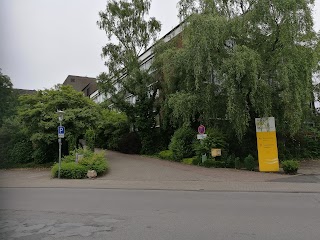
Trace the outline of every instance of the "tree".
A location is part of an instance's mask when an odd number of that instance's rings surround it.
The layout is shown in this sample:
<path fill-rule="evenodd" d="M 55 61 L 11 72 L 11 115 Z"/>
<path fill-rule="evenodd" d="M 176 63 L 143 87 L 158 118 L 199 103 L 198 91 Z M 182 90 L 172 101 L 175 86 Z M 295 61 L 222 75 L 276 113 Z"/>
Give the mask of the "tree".
<path fill-rule="evenodd" d="M 12 84 L 10 78 L 6 75 L 2 74 L 1 69 L 0 70 L 0 127 L 1 127 L 5 117 L 7 117 L 10 110 L 11 103 L 13 100 L 13 95 Z"/>
<path fill-rule="evenodd" d="M 123 135 L 129 132 L 129 126 L 127 116 L 123 113 L 118 112 L 113 110 L 109 110 L 99 106 L 99 111 L 101 115 L 98 121 L 97 128 L 97 141 L 98 147 L 104 148 L 112 150 L 119 150 L 119 142 Z"/>
<path fill-rule="evenodd" d="M 283 134 L 293 136 L 300 129 L 310 112 L 310 103 L 314 101 L 313 97 L 312 74 L 319 69 L 319 56 L 315 51 L 320 39 L 313 30 L 313 24 L 311 12 L 312 0 L 294 1 L 273 1 L 229 0 L 225 1 L 199 0 L 195 1 L 187 0 L 181 0 L 179 4 L 180 8 L 180 16 L 184 21 L 184 29 L 182 34 L 183 48 L 172 46 L 164 52 L 159 54 L 157 58 L 162 61 L 162 69 L 166 78 L 166 85 L 177 85 L 176 89 L 169 91 L 169 107 L 175 118 L 179 117 L 190 122 L 200 119 L 202 123 L 220 122 L 229 122 L 240 140 L 249 132 L 253 132 L 255 117 L 275 116 L 277 123 L 277 130 Z M 184 100 L 191 106 L 198 102 L 196 111 L 191 107 L 183 109 Z"/>
<path fill-rule="evenodd" d="M 158 86 L 157 82 L 150 73 L 151 67 L 147 66 L 143 69 L 140 67 L 141 63 L 139 59 L 140 54 L 147 48 L 156 37 L 161 27 L 160 23 L 154 18 L 146 19 L 149 11 L 151 2 L 150 0 L 109 0 L 105 10 L 99 13 L 101 19 L 97 22 L 100 29 L 105 31 L 109 41 L 102 49 L 102 55 L 105 59 L 105 64 L 107 68 L 106 72 L 99 75 L 98 82 L 101 91 L 110 97 L 108 101 L 117 109 L 125 113 L 134 129 L 138 129 L 141 138 L 146 152 L 153 146 L 147 146 L 150 141 L 149 137 L 152 135 L 152 130 L 155 126 L 155 117 L 157 113 L 157 108 L 155 102 Z M 128 101 L 128 96 L 134 97 L 137 101 L 134 103 Z"/>
<path fill-rule="evenodd" d="M 34 160 L 39 163 L 56 161 L 58 152 L 57 135 L 58 119 L 57 110 L 62 110 L 65 112 L 62 124 L 66 129 L 64 148 L 68 143 L 69 150 L 73 150 L 77 145 L 77 140 L 81 137 L 83 137 L 87 129 L 95 129 L 96 123 L 99 117 L 99 113 L 94 102 L 69 86 L 60 85 L 54 89 L 39 91 L 33 95 L 25 95 L 20 97 L 20 106 L 18 110 L 18 113 L 21 124 L 26 130 L 26 134 L 29 136 L 34 148 L 33 157 Z M 64 150 L 67 152 L 68 148 Z"/>

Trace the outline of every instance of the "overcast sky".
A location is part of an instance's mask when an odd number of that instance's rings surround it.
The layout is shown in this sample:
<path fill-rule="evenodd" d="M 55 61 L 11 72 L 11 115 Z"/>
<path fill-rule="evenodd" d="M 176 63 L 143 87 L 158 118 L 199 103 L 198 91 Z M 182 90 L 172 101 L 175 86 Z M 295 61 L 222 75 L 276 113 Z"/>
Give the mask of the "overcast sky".
<path fill-rule="evenodd" d="M 0 0 L 0 67 L 3 73 L 10 76 L 15 88 L 32 89 L 39 89 L 50 88 L 59 83 L 62 83 L 68 75 L 77 75 L 82 76 L 95 77 L 105 70 L 101 56 L 101 48 L 107 41 L 105 34 L 96 26 L 96 21 L 99 19 L 98 12 L 105 9 L 107 0 Z M 164 35 L 179 23 L 176 7 L 178 0 L 153 0 L 150 15 L 155 17 L 162 22 L 162 31 L 159 37 Z M 320 31 L 320 0 L 316 0 L 314 9 L 315 29 Z"/>

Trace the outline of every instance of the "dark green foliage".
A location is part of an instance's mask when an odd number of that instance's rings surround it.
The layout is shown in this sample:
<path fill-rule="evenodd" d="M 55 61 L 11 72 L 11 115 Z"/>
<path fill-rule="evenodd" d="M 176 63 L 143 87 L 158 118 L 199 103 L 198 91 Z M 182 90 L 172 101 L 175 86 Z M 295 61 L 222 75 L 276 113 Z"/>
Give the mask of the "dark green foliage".
<path fill-rule="evenodd" d="M 204 166 L 208 168 L 214 167 L 215 168 L 225 168 L 226 166 L 225 167 L 226 163 L 223 161 L 218 161 L 213 159 L 209 159 L 207 160 L 203 163 L 203 167 Z"/>
<path fill-rule="evenodd" d="M 92 151 L 94 151 L 95 143 L 96 136 L 95 131 L 91 128 L 89 128 L 85 133 L 85 138 L 87 147 Z"/>
<path fill-rule="evenodd" d="M 294 137 L 286 136 L 282 136 L 278 137 L 278 141 L 279 159 L 305 159 L 316 158 L 314 159 L 320 158 L 320 132 L 319 127 L 320 122 L 316 122 L 316 127 L 304 126 L 302 130 L 298 132 Z"/>
<path fill-rule="evenodd" d="M 4 167 L 4 166 L 8 166 L 13 167 L 11 166 L 29 163 L 33 161 L 32 157 L 33 153 L 32 149 L 33 149 L 32 143 L 28 137 L 25 133 L 20 121 L 17 117 L 12 117 L 4 120 L 4 124 L 0 129 L 0 165 Z"/>
<path fill-rule="evenodd" d="M 241 162 L 239 157 L 236 157 L 234 161 L 235 161 L 235 168 L 237 169 L 241 169 Z"/>
<path fill-rule="evenodd" d="M 200 140 L 195 141 L 193 147 L 197 155 L 197 156 L 201 156 L 205 154 L 209 156 L 211 155 L 211 149 L 214 148 L 218 148 L 222 149 L 222 154 L 226 154 L 226 152 L 227 144 L 225 139 L 225 135 L 221 133 L 218 129 L 214 129 L 210 128 L 206 130 L 207 138 L 204 139 L 200 141 Z"/>
<path fill-rule="evenodd" d="M 281 163 L 283 169 L 286 174 L 292 174 L 292 175 L 296 174 L 299 168 L 299 162 L 294 160 L 286 160 Z"/>
<path fill-rule="evenodd" d="M 10 79 L 7 75 L 2 74 L 1 69 L 0 70 L 0 127 L 1 127 L 5 118 L 8 117 L 8 113 L 10 113 L 10 109 L 12 104 L 13 99 L 14 95 L 13 97 L 12 83 Z"/>
<path fill-rule="evenodd" d="M 244 165 L 247 170 L 252 171 L 254 170 L 255 166 L 255 160 L 253 156 L 252 155 L 248 155 L 244 160 Z"/>
<path fill-rule="evenodd" d="M 226 166 L 225 167 L 226 163 L 223 161 L 216 161 L 218 160 L 214 161 L 214 167 L 217 168 L 225 168 Z"/>
<path fill-rule="evenodd" d="M 62 178 L 69 179 L 80 179 L 85 178 L 85 177 L 87 173 L 87 169 L 86 167 L 81 165 L 74 162 L 62 162 L 61 165 L 60 177 Z M 51 173 L 53 178 L 57 178 L 58 176 L 59 165 L 57 162 L 52 168 Z"/>
<path fill-rule="evenodd" d="M 26 139 L 21 139 L 21 140 L 17 142 L 9 149 L 8 154 L 8 160 L 12 163 L 28 163 L 32 162 L 32 146 L 31 142 Z"/>
<path fill-rule="evenodd" d="M 80 136 L 83 136 L 88 128 L 93 128 L 96 124 L 99 114 L 97 110 L 97 106 L 94 102 L 75 90 L 70 86 L 58 86 L 54 89 L 39 91 L 33 95 L 24 95 L 19 98 L 20 105 L 18 111 L 18 117 L 25 134 L 30 138 L 33 146 L 33 160 L 37 163 L 53 162 L 58 160 L 58 146 L 57 137 L 58 117 L 56 113 L 57 109 L 62 110 L 65 112 L 62 123 L 66 129 L 66 133 L 62 143 L 63 150 L 63 154 L 68 154 L 68 144 L 70 149 L 75 149 L 76 141 Z"/>
<path fill-rule="evenodd" d="M 128 133 L 122 136 L 121 140 L 119 142 L 119 151 L 123 153 L 130 154 L 139 154 L 141 150 L 141 141 L 138 134 L 135 132 L 130 132 L 132 133 Z"/>
<path fill-rule="evenodd" d="M 194 152 L 192 147 L 194 142 L 196 139 L 196 132 L 192 129 L 189 127 L 182 127 L 177 130 L 174 134 L 172 138 L 170 143 L 169 148 L 173 153 L 173 157 L 175 161 L 180 161 L 184 158 L 186 158 L 194 156 Z"/>
<path fill-rule="evenodd" d="M 140 64 L 139 55 L 150 46 L 151 42 L 156 39 L 157 34 L 161 28 L 161 24 L 153 17 L 149 18 L 150 0 L 133 1 L 133 0 L 125 1 L 122 0 L 118 1 L 109 1 L 105 10 L 99 13 L 100 18 L 98 24 L 101 30 L 105 31 L 109 40 L 107 44 L 103 48 L 102 55 L 106 61 L 107 71 L 98 76 L 98 85 L 101 91 L 110 96 L 108 100 L 109 104 L 113 104 L 114 108 L 126 114 L 129 123 L 135 131 L 137 128 L 141 145 L 139 152 L 146 154 L 151 154 L 160 150 L 154 147 L 157 142 L 154 130 L 156 127 L 156 117 L 159 112 L 159 104 L 156 100 L 157 93 L 159 88 L 158 82 L 150 72 L 154 70 L 153 66 L 146 66 L 146 63 L 141 69 Z M 123 149 L 129 147 L 123 146 L 123 138 L 118 150 L 129 153 L 137 153 L 137 149 Z"/>
<path fill-rule="evenodd" d="M 100 118 L 98 120 L 96 137 L 96 141 L 97 147 L 106 149 L 119 151 L 119 142 L 123 135 L 129 132 L 129 125 L 127 117 L 124 113 L 120 113 L 116 111 L 105 109 L 101 107 L 99 110 L 101 114 Z"/>
<path fill-rule="evenodd" d="M 159 152 L 158 157 L 159 155 L 159 158 L 167 160 L 174 160 L 173 157 L 173 152 L 170 150 L 166 150 Z"/>
<path fill-rule="evenodd" d="M 198 157 L 194 157 L 196 158 L 193 158 L 192 163 L 194 165 L 200 165 L 201 161 L 202 160 Z"/>
<path fill-rule="evenodd" d="M 319 138 L 313 133 L 299 135 L 306 122 L 319 128 L 319 123 L 314 118 L 319 119 L 314 107 L 314 100 L 319 98 L 320 86 L 317 80 L 313 82 L 313 76 L 319 75 L 319 53 L 320 47 L 319 34 L 315 33 L 313 29 L 312 13 L 313 1 L 291 1 L 290 4 L 279 1 L 237 1 L 179 0 L 179 12 L 185 21 L 183 33 L 168 43 L 159 43 L 155 53 L 155 61 L 161 74 L 161 91 L 163 95 L 163 103 L 161 111 L 166 113 L 171 123 L 180 126 L 186 123 L 192 126 L 203 124 L 208 127 L 216 127 L 225 133 L 228 146 L 229 154 L 235 154 L 243 159 L 249 154 L 257 155 L 255 128 L 254 123 L 256 117 L 274 116 L 276 120 L 277 132 L 279 147 L 279 155 L 280 159 L 301 158 L 319 158 Z M 200 146 L 196 149 L 202 154 L 201 150 L 207 151 Z"/>
<path fill-rule="evenodd" d="M 231 155 L 227 157 L 225 161 L 225 167 L 228 168 L 235 168 L 236 160 L 233 156 L 231 156 Z"/>
<path fill-rule="evenodd" d="M 207 160 L 203 163 L 203 166 L 207 168 L 215 167 L 215 160 L 209 159 Z"/>

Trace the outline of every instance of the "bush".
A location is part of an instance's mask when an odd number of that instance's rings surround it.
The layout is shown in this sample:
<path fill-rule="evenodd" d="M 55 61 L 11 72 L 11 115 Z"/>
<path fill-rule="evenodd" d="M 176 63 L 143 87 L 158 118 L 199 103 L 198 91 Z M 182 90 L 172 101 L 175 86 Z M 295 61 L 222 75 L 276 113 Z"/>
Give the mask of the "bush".
<path fill-rule="evenodd" d="M 228 168 L 235 168 L 235 158 L 231 155 L 229 156 L 225 159 L 225 167 Z"/>
<path fill-rule="evenodd" d="M 72 179 L 81 179 L 85 177 L 87 173 L 87 169 L 86 167 L 81 165 L 74 162 L 61 162 L 61 166 L 60 175 L 61 178 Z M 51 172 L 53 178 L 57 178 L 58 177 L 58 173 L 59 165 L 57 162 L 52 168 Z"/>
<path fill-rule="evenodd" d="M 88 170 L 95 170 L 99 176 L 105 173 L 108 169 L 108 164 L 106 160 L 103 152 L 99 153 L 93 153 L 92 151 L 85 149 L 79 149 L 76 151 L 72 151 L 70 155 L 66 156 L 62 159 L 61 168 L 61 178 L 69 178 L 73 179 L 80 178 L 84 178 L 86 175 Z M 58 174 L 57 172 L 58 170 L 58 164 L 55 164 L 52 169 L 52 176 L 57 178 Z M 77 164 L 75 161 L 76 157 L 76 153 L 77 153 L 83 156 Z M 64 166 L 64 170 L 62 170 L 62 165 Z M 84 175 L 82 174 L 82 170 L 84 171 Z M 62 176 L 62 171 L 64 172 Z"/>
<path fill-rule="evenodd" d="M 207 159 L 209 160 L 204 161 L 203 166 L 207 168 L 215 167 L 215 161 L 211 159 Z"/>
<path fill-rule="evenodd" d="M 15 143 L 11 149 L 9 149 L 8 154 L 8 160 L 12 163 L 29 163 L 33 161 L 32 154 L 32 144 L 30 141 L 26 140 L 22 140 L 22 141 Z"/>
<path fill-rule="evenodd" d="M 202 160 L 198 157 L 194 157 L 196 158 L 193 158 L 192 163 L 194 165 L 200 165 L 201 161 Z"/>
<path fill-rule="evenodd" d="M 98 176 L 99 176 L 105 173 L 108 168 L 108 164 L 107 163 L 103 152 L 99 153 L 97 153 L 88 158 L 89 157 L 83 157 L 78 163 L 83 166 L 86 167 L 87 170 L 94 170 L 96 171 Z"/>
<path fill-rule="evenodd" d="M 197 156 L 201 156 L 204 154 L 208 155 L 206 156 L 211 156 L 211 149 L 214 148 L 226 149 L 227 145 L 226 140 L 225 142 L 225 137 L 219 130 L 211 128 L 210 128 L 206 130 L 207 136 L 207 137 L 200 142 L 198 139 L 198 141 L 194 143 L 193 147 L 197 155 Z"/>
<path fill-rule="evenodd" d="M 255 161 L 253 156 L 252 155 L 248 155 L 244 160 L 244 164 L 246 169 L 250 171 L 253 171 L 255 167 Z"/>
<path fill-rule="evenodd" d="M 87 130 L 85 134 L 85 138 L 87 147 L 92 151 L 94 151 L 95 143 L 95 131 L 91 128 Z"/>
<path fill-rule="evenodd" d="M 127 117 L 124 113 L 120 113 L 114 110 L 108 110 L 108 105 L 105 103 L 101 103 L 102 108 L 100 111 L 101 115 L 98 120 L 97 127 L 96 125 L 97 130 L 96 137 L 96 146 L 100 148 L 104 148 L 112 150 L 119 151 L 119 143 L 123 135 L 129 133 L 129 125 Z"/>
<path fill-rule="evenodd" d="M 184 158 L 188 158 L 193 156 L 194 152 L 192 146 L 195 140 L 196 135 L 194 130 L 188 127 L 182 127 L 175 132 L 172 138 L 170 143 L 169 148 L 173 153 L 173 157 L 175 161 L 180 161 Z"/>
<path fill-rule="evenodd" d="M 159 158 L 167 160 L 173 160 L 173 152 L 170 150 L 166 150 L 162 151 L 158 154 Z"/>
<path fill-rule="evenodd" d="M 121 140 L 119 142 L 119 151 L 123 153 L 130 154 L 139 154 L 141 150 L 141 141 L 137 133 L 133 132 L 129 133 L 128 133 L 122 136 Z"/>
<path fill-rule="evenodd" d="M 299 168 L 299 162 L 294 160 L 287 160 L 282 162 L 282 167 L 283 169 L 286 174 L 292 174 L 292 175 L 296 174 Z"/>
<path fill-rule="evenodd" d="M 236 157 L 235 160 L 235 168 L 237 169 L 241 169 L 241 162 L 239 157 Z"/>
<path fill-rule="evenodd" d="M 192 157 L 194 158 L 184 158 L 182 161 L 183 163 L 188 165 L 192 165 L 194 160 L 198 158 L 196 157 Z"/>
<path fill-rule="evenodd" d="M 217 168 L 225 168 L 225 164 L 227 164 L 223 161 L 214 161 L 214 167 Z"/>

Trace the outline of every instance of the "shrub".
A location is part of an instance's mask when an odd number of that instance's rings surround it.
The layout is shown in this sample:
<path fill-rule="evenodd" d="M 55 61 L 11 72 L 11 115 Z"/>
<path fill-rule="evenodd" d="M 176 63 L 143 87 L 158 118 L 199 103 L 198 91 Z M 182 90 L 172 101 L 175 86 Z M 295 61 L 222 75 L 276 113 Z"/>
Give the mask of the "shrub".
<path fill-rule="evenodd" d="M 184 158 L 188 158 L 193 156 L 194 152 L 192 146 L 196 136 L 195 131 L 189 127 L 182 127 L 175 132 L 172 138 L 170 143 L 169 148 L 173 153 L 173 157 L 175 161 L 180 161 Z"/>
<path fill-rule="evenodd" d="M 225 164 L 227 164 L 223 161 L 214 161 L 214 164 L 213 164 L 215 168 L 225 168 Z"/>
<path fill-rule="evenodd" d="M 73 152 L 69 155 L 65 156 L 60 160 L 66 163 L 69 162 L 67 163 L 71 162 L 75 162 L 76 158 L 76 157 L 73 153 Z"/>
<path fill-rule="evenodd" d="M 105 173 L 108 169 L 108 164 L 106 160 L 103 152 L 99 153 L 94 153 L 87 149 L 79 149 L 76 151 L 72 151 L 70 155 L 66 156 L 62 159 L 61 168 L 61 178 L 69 178 L 73 179 L 80 178 L 84 178 L 88 170 L 95 170 L 99 176 Z M 58 164 L 55 164 L 52 169 L 52 176 L 57 178 L 58 174 L 57 172 L 58 170 Z M 78 163 L 75 162 L 76 156 L 76 152 L 84 156 L 80 159 Z M 65 167 L 62 171 L 62 164 Z M 83 175 L 82 169 L 85 173 Z M 63 176 L 62 174 L 63 171 Z"/>
<path fill-rule="evenodd" d="M 185 158 L 181 161 L 185 164 L 190 165 L 194 164 L 193 163 L 194 159 L 197 159 L 197 157 L 192 157 L 194 158 Z"/>
<path fill-rule="evenodd" d="M 61 166 L 60 175 L 61 178 L 72 179 L 81 179 L 85 177 L 87 173 L 87 169 L 86 167 L 81 165 L 74 162 L 61 162 Z M 57 178 L 58 177 L 58 173 L 59 165 L 57 162 L 52 168 L 51 172 L 53 178 Z"/>
<path fill-rule="evenodd" d="M 22 141 L 15 143 L 11 149 L 9 149 L 8 154 L 9 161 L 12 163 L 29 163 L 33 161 L 32 154 L 32 144 L 30 141 L 26 140 L 22 140 Z"/>
<path fill-rule="evenodd" d="M 202 162 L 201 161 L 199 157 L 195 157 L 194 159 L 193 157 L 192 164 L 194 165 L 198 165 Z"/>
<path fill-rule="evenodd" d="M 204 161 L 203 166 L 207 168 L 215 167 L 215 161 L 211 159 L 207 159 L 209 160 Z"/>
<path fill-rule="evenodd" d="M 200 155 L 207 154 L 209 157 L 211 154 L 211 149 L 214 148 L 226 149 L 227 145 L 226 140 L 225 142 L 225 137 L 218 129 L 208 128 L 206 134 L 207 132 L 207 136 L 206 138 L 201 141 L 203 142 L 197 141 L 193 146 L 193 147 L 197 155 L 198 156 L 202 156 Z"/>
<path fill-rule="evenodd" d="M 244 160 L 244 164 L 246 169 L 250 171 L 253 171 L 255 167 L 255 161 L 253 156 L 249 154 Z"/>
<path fill-rule="evenodd" d="M 95 131 L 91 128 L 87 130 L 85 134 L 85 136 L 86 144 L 91 151 L 94 151 L 95 143 Z"/>
<path fill-rule="evenodd" d="M 129 133 L 128 133 L 122 136 L 121 140 L 120 140 L 118 145 L 119 147 L 119 151 L 123 153 L 130 154 L 139 154 L 141 150 L 141 141 L 137 133 L 133 132 Z"/>
<path fill-rule="evenodd" d="M 225 159 L 225 167 L 228 168 L 235 168 L 235 160 L 234 156 L 231 155 L 229 156 Z"/>
<path fill-rule="evenodd" d="M 127 117 L 124 113 L 120 113 L 114 110 L 108 110 L 107 104 L 106 102 L 101 104 L 102 108 L 100 111 L 101 115 L 98 120 L 97 126 L 96 142 L 96 146 L 100 148 L 104 148 L 119 151 L 119 143 L 123 135 L 129 133 L 129 125 Z"/>
<path fill-rule="evenodd" d="M 170 150 L 166 150 L 162 151 L 158 154 L 159 158 L 167 160 L 173 160 L 173 152 Z"/>
<path fill-rule="evenodd" d="M 235 160 L 235 168 L 237 169 L 241 169 L 241 162 L 239 157 L 236 157 Z"/>
<path fill-rule="evenodd" d="M 83 166 L 86 167 L 87 170 L 94 170 L 96 171 L 98 176 L 99 176 L 105 173 L 108 168 L 108 164 L 107 163 L 103 152 L 99 153 L 97 153 L 88 158 L 89 157 L 83 157 L 78 163 Z"/>
<path fill-rule="evenodd" d="M 299 168 L 299 162 L 294 160 L 287 160 L 282 162 L 282 167 L 285 173 L 288 174 L 296 174 Z"/>

